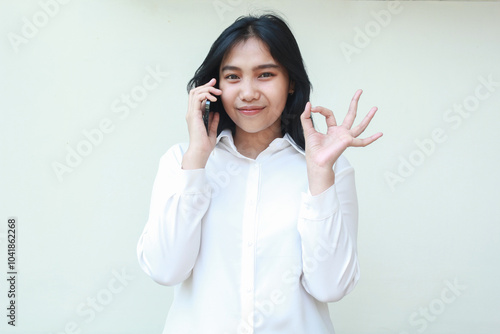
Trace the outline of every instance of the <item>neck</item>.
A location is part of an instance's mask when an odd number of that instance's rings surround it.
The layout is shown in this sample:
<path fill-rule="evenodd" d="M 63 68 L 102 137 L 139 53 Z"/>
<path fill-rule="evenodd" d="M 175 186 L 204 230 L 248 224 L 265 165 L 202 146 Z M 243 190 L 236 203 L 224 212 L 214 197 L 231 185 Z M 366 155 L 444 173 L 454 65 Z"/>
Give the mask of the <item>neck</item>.
<path fill-rule="evenodd" d="M 274 139 L 282 137 L 280 123 L 278 123 L 277 126 L 272 126 L 264 130 L 260 131 L 256 133 L 250 133 L 246 132 L 237 126 L 234 137 L 234 143 L 239 153 L 247 157 L 252 159 L 256 159 L 259 154 L 266 149 L 269 145 Z"/>

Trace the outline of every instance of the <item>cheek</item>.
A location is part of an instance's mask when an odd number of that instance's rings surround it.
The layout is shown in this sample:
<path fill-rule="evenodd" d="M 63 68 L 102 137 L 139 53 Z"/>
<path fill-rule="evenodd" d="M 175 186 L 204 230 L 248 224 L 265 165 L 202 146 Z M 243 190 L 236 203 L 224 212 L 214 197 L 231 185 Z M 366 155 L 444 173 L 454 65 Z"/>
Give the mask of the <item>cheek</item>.
<path fill-rule="evenodd" d="M 283 82 L 279 82 L 281 83 L 273 83 L 262 87 L 262 91 L 267 92 L 267 94 L 268 98 L 278 104 L 285 103 L 288 97 L 288 90 L 289 92 L 288 86 Z"/>
<path fill-rule="evenodd" d="M 218 98 L 220 102 L 221 100 L 226 110 L 231 107 L 234 103 L 235 98 L 234 93 L 231 89 L 223 86 L 220 88 L 222 91 L 222 93 Z"/>
<path fill-rule="evenodd" d="M 227 95 L 223 93 L 219 98 L 219 101 L 221 101 L 226 112 L 229 110 L 230 111 L 231 107 L 230 109 L 231 104 Z"/>
<path fill-rule="evenodd" d="M 288 91 L 282 91 L 273 95 L 272 99 L 275 101 L 275 106 L 280 109 L 284 109 L 288 96 Z"/>

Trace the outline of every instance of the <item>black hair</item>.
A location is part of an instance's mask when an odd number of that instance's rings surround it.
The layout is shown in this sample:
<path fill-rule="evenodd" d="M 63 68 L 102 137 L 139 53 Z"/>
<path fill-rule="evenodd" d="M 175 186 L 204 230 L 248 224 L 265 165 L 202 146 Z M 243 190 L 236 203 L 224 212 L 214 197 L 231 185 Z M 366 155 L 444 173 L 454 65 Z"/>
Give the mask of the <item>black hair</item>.
<path fill-rule="evenodd" d="M 238 43 L 253 37 L 257 38 L 266 44 L 272 57 L 287 70 L 294 92 L 288 95 L 285 107 L 281 116 L 281 126 L 282 136 L 287 132 L 298 146 L 305 150 L 305 142 L 300 117 L 309 99 L 312 86 L 309 80 L 299 48 L 294 36 L 285 21 L 275 14 L 266 14 L 259 16 L 241 16 L 235 22 L 225 29 L 212 45 L 204 61 L 196 71 L 194 76 L 189 82 L 187 86 L 188 91 L 198 86 L 205 84 L 212 78 L 218 79 L 216 85 L 218 89 L 219 79 L 219 69 L 225 55 Z M 231 129 L 234 133 L 235 125 L 225 111 L 222 103 L 214 103 L 215 111 L 220 113 L 220 119 L 218 129 L 218 134 L 225 129 Z"/>

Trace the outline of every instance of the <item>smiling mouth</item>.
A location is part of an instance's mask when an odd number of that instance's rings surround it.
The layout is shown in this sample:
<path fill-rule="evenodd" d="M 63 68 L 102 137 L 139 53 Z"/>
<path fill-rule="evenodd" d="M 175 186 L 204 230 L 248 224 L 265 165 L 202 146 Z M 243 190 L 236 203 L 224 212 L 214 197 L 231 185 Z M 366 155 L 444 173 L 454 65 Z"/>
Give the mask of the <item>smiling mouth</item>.
<path fill-rule="evenodd" d="M 255 115 L 261 112 L 265 107 L 257 106 L 244 106 L 246 107 L 237 108 L 237 109 L 240 113 L 244 115 L 249 116 Z"/>

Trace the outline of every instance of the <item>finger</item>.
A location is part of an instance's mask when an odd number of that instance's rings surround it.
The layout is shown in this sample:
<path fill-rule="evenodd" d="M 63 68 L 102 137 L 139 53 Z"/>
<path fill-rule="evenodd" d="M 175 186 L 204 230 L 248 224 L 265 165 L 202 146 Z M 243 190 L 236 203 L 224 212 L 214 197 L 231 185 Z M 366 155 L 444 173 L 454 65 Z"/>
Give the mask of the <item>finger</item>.
<path fill-rule="evenodd" d="M 201 85 L 198 87 L 210 86 L 214 86 L 216 84 L 216 80 L 217 79 L 213 78 L 208 81 L 210 82 L 205 83 L 207 84 Z"/>
<path fill-rule="evenodd" d="M 311 117 L 311 103 L 307 102 L 304 110 L 300 117 L 301 123 L 305 134 L 312 132 L 310 131 L 315 131 Z"/>
<path fill-rule="evenodd" d="M 346 126 L 349 130 L 351 128 L 354 122 L 356 116 L 359 98 L 362 93 L 362 89 L 358 89 L 360 90 L 357 90 L 352 99 L 349 107 L 348 112 L 342 124 L 342 126 Z"/>
<path fill-rule="evenodd" d="M 372 143 L 376 140 L 382 137 L 383 133 L 379 132 L 367 138 L 362 139 L 356 138 L 354 138 L 350 146 L 357 147 L 364 147 Z"/>
<path fill-rule="evenodd" d="M 216 81 L 216 80 L 217 79 L 213 78 L 204 86 L 208 87 L 208 91 L 213 94 L 218 95 L 219 95 L 223 92 L 220 89 L 215 87 Z"/>
<path fill-rule="evenodd" d="M 209 137 L 216 137 L 217 135 L 217 130 L 220 118 L 220 116 L 218 112 L 211 112 L 209 116 Z"/>
<path fill-rule="evenodd" d="M 206 101 L 208 100 L 212 102 L 216 102 L 219 99 L 208 92 L 205 92 L 205 93 L 198 95 L 200 96 L 195 97 L 195 102 L 196 100 L 196 99 L 200 99 L 199 102 L 200 107 L 199 111 L 203 112 L 205 111 Z"/>
<path fill-rule="evenodd" d="M 223 92 L 221 90 L 215 87 L 214 86 L 216 82 L 216 79 L 212 78 L 210 81 L 203 85 L 198 86 L 190 90 L 190 93 L 189 91 L 191 97 L 195 98 L 200 95 L 206 94 L 208 92 L 215 95 L 219 95 Z"/>
<path fill-rule="evenodd" d="M 208 91 L 203 91 L 196 95 L 195 99 L 202 101 L 209 100 L 212 102 L 216 102 L 217 101 L 217 97 L 213 95 L 221 95 L 222 91 L 218 89 L 214 88 L 213 88 Z"/>
<path fill-rule="evenodd" d="M 216 97 L 211 94 L 207 92 L 208 93 L 201 94 L 195 99 L 200 101 L 200 106 L 201 110 L 205 111 L 205 105 L 207 100 L 212 101 L 210 102 L 215 102 L 218 100 L 217 97 Z"/>
<path fill-rule="evenodd" d="M 375 114 L 378 109 L 377 107 L 372 107 L 369 112 L 359 124 L 351 130 L 351 134 L 355 137 L 359 136 L 367 127 L 371 121 Z"/>
<path fill-rule="evenodd" d="M 214 78 L 212 78 L 208 83 L 200 87 L 208 88 L 211 93 L 218 95 L 219 95 L 223 92 L 221 90 L 215 87 L 214 87 L 216 83 L 216 79 Z"/>
<path fill-rule="evenodd" d="M 319 113 L 325 117 L 325 120 L 328 127 L 336 126 L 337 125 L 336 120 L 332 111 L 331 110 L 320 106 L 317 106 L 311 109 L 312 112 Z"/>
<path fill-rule="evenodd" d="M 222 94 L 222 90 L 214 87 L 210 87 L 209 90 L 209 91 L 211 94 L 220 95 Z"/>
<path fill-rule="evenodd" d="M 208 97 L 206 98 L 202 100 L 201 100 L 200 104 L 200 108 L 199 109 L 200 113 L 199 113 L 202 118 L 205 112 L 205 110 L 206 100 L 210 97 L 206 96 Z"/>

